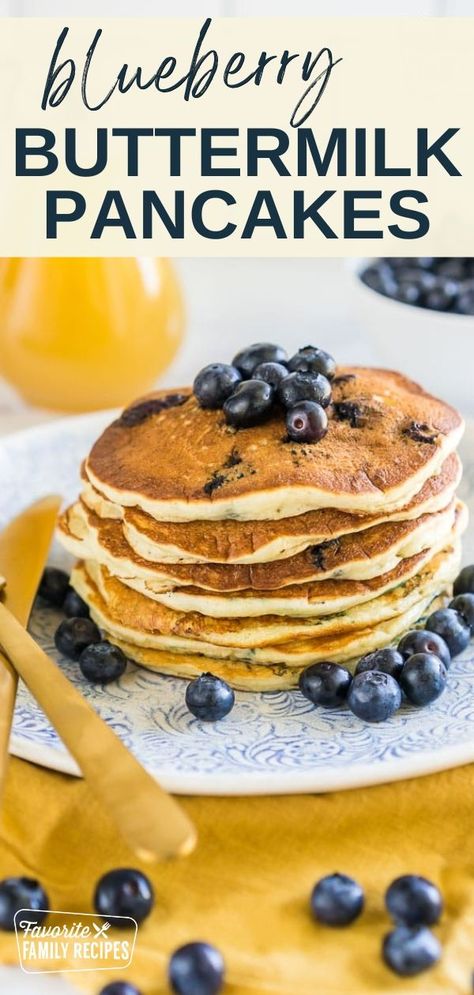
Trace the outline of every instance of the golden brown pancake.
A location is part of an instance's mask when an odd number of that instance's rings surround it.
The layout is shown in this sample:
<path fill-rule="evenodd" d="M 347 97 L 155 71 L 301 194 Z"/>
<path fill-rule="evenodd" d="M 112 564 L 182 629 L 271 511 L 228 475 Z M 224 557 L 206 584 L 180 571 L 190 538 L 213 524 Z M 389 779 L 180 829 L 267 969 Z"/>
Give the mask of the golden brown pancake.
<path fill-rule="evenodd" d="M 202 410 L 193 396 L 180 391 L 172 395 L 161 392 L 149 396 L 149 408 L 158 405 L 162 407 L 134 425 L 130 410 L 104 431 L 86 462 L 86 474 L 94 488 L 109 500 L 124 507 L 137 507 L 161 521 L 183 521 L 220 519 L 263 520 L 291 517 L 327 506 L 356 513 L 374 514 L 395 511 L 409 502 L 457 445 L 464 426 L 461 417 L 454 409 L 424 392 L 419 386 L 396 372 L 357 367 L 341 369 L 334 383 L 327 435 L 316 444 L 297 444 L 287 441 L 282 411 L 259 426 L 238 431 L 226 424 L 221 411 Z"/>

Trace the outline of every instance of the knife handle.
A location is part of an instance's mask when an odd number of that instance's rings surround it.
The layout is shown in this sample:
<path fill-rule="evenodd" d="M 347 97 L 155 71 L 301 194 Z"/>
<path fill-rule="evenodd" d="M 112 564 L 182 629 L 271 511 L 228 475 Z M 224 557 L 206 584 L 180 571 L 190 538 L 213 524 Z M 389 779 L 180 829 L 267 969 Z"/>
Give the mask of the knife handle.
<path fill-rule="evenodd" d="M 8 761 L 9 747 L 18 680 L 16 672 L 7 658 L 0 652 L 0 808 L 2 803 Z"/>

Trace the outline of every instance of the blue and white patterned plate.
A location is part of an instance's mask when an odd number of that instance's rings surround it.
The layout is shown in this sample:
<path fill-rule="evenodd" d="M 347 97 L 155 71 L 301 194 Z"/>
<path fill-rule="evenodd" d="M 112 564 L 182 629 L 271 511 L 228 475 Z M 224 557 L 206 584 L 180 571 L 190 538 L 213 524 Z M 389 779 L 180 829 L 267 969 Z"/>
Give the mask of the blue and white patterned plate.
<path fill-rule="evenodd" d="M 377 727 L 362 723 L 347 711 L 316 711 L 298 692 L 238 693 L 235 708 L 223 722 L 202 725 L 189 714 L 184 704 L 184 682 L 131 666 L 121 681 L 101 689 L 84 682 L 76 664 L 60 659 L 59 665 L 135 754 L 170 791 L 189 794 L 256 794 L 331 791 L 421 775 L 474 761 L 474 646 L 452 664 L 448 689 L 428 710 L 404 709 L 390 721 Z M 25 506 L 46 493 L 59 492 L 69 501 L 79 492 L 79 463 L 111 415 L 101 414 L 53 422 L 3 439 L 0 443 L 0 528 Z M 36 763 L 73 774 L 80 772 L 26 688 L 20 687 L 14 724 L 12 753 Z M 60 616 L 48 610 L 34 610 L 30 630 L 49 654 L 57 657 L 52 637 Z M 474 506 L 474 426 L 469 427 L 463 446 L 464 470 L 463 497 Z M 464 543 L 466 561 L 474 561 L 474 543 L 469 534 Z M 65 558 L 55 545 L 51 560 L 61 565 Z"/>

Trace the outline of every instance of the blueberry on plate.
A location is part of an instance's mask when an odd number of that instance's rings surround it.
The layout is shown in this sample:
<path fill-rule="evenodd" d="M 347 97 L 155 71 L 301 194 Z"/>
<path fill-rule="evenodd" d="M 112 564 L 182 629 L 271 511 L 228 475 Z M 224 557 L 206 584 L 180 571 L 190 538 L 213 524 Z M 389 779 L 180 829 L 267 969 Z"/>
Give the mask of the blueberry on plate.
<path fill-rule="evenodd" d="M 262 380 L 270 385 L 276 391 L 282 380 L 288 377 L 288 369 L 280 363 L 274 362 L 266 362 L 258 365 L 253 372 L 252 379 Z"/>
<path fill-rule="evenodd" d="M 425 653 L 418 653 L 408 658 L 404 665 L 400 678 L 400 685 L 410 703 L 418 707 L 425 707 L 437 699 L 445 690 L 447 682 L 447 669 L 441 660 L 433 654 Z"/>
<path fill-rule="evenodd" d="M 474 565 L 470 565 L 463 568 L 453 584 L 453 592 L 455 596 L 466 593 L 474 593 Z"/>
<path fill-rule="evenodd" d="M 466 623 L 469 627 L 472 636 L 474 629 L 474 593 L 466 593 L 464 594 L 456 595 L 454 599 L 450 602 L 449 608 L 456 611 Z"/>
<path fill-rule="evenodd" d="M 117 981 L 109 984 L 104 987 L 98 995 L 141 995 L 141 993 L 135 986 L 128 982 L 124 981 Z"/>
<path fill-rule="evenodd" d="M 90 618 L 77 618 L 73 617 L 62 621 L 56 631 L 54 638 L 56 647 L 59 652 L 72 659 L 77 660 L 85 648 L 101 641 L 101 634 L 96 624 Z"/>
<path fill-rule="evenodd" d="M 314 704 L 327 708 L 337 708 L 345 702 L 352 679 L 351 673 L 343 666 L 329 662 L 321 662 L 310 666 L 301 673 L 299 679 L 299 687 L 304 697 Z"/>
<path fill-rule="evenodd" d="M 291 372 L 296 371 L 319 373 L 331 380 L 336 374 L 337 365 L 333 357 L 327 352 L 321 349 L 309 345 L 299 350 L 288 362 L 288 368 Z"/>
<path fill-rule="evenodd" d="M 272 407 L 274 394 L 273 388 L 267 383 L 262 380 L 248 380 L 239 384 L 236 389 L 227 399 L 223 405 L 225 419 L 228 424 L 237 428 L 245 428 L 253 426 L 265 419 L 270 413 Z"/>
<path fill-rule="evenodd" d="M 15 928 L 15 916 L 18 911 L 26 910 L 20 918 L 21 922 L 39 925 L 44 921 L 48 913 L 49 905 L 49 900 L 44 890 L 38 881 L 24 877 L 11 877 L 0 882 L 0 930 L 13 932 Z M 21 928 L 18 923 L 16 928 Z"/>
<path fill-rule="evenodd" d="M 225 967 L 223 958 L 219 950 L 206 942 L 191 942 L 177 949 L 171 956 L 168 969 L 169 982 L 172 990 L 178 995 L 218 995 L 224 985 Z"/>
<path fill-rule="evenodd" d="M 355 670 L 355 675 L 369 671 L 379 671 L 390 675 L 398 681 L 403 667 L 404 660 L 402 655 L 397 649 L 388 647 L 368 653 L 359 660 Z"/>
<path fill-rule="evenodd" d="M 332 395 L 330 382 L 324 375 L 310 372 L 297 371 L 286 375 L 280 383 L 278 389 L 278 398 L 285 408 L 289 409 L 303 401 L 313 401 L 325 408 L 331 403 Z"/>
<path fill-rule="evenodd" d="M 64 571 L 55 567 L 48 566 L 44 570 L 37 594 L 46 602 L 50 605 L 56 607 L 62 607 L 69 588 L 69 575 Z"/>
<path fill-rule="evenodd" d="M 88 618 L 90 614 L 89 607 L 86 603 L 73 588 L 69 588 L 63 603 L 63 611 L 67 618 L 75 617 Z"/>
<path fill-rule="evenodd" d="M 235 695 L 233 689 L 224 681 L 210 673 L 203 673 L 200 677 L 190 682 L 186 689 L 185 699 L 187 707 L 194 716 L 204 722 L 212 722 L 224 718 L 233 708 L 235 701 Z"/>
<path fill-rule="evenodd" d="M 430 631 L 435 632 L 443 638 L 448 646 L 452 657 L 454 657 L 465 649 L 470 640 L 471 634 L 469 627 L 460 614 L 451 608 L 443 608 L 436 611 L 430 615 L 426 623 L 426 628 Z"/>
<path fill-rule="evenodd" d="M 206 365 L 197 375 L 193 384 L 193 391 L 201 407 L 209 409 L 220 409 L 224 402 L 233 392 L 242 379 L 240 373 L 234 366 L 218 363 Z"/>
<path fill-rule="evenodd" d="M 119 679 L 125 672 L 128 662 L 127 658 L 121 649 L 105 640 L 99 643 L 92 644 L 83 650 L 79 658 L 79 666 L 84 677 L 90 682 L 104 685 Z"/>
<path fill-rule="evenodd" d="M 356 920 L 360 915 L 364 906 L 364 894 L 362 889 L 356 881 L 348 876 L 338 873 L 334 873 L 323 878 L 317 882 L 311 894 L 310 905 L 313 914 L 318 922 L 331 926 L 347 926 Z"/>
<path fill-rule="evenodd" d="M 400 688 L 394 677 L 380 671 L 372 670 L 357 674 L 351 684 L 347 698 L 347 703 L 351 711 L 361 720 L 375 723 L 384 721 L 391 717 L 400 707 L 402 698 Z"/>
<path fill-rule="evenodd" d="M 383 958 L 388 967 L 397 974 L 401 976 L 414 976 L 433 966 L 437 963 L 441 955 L 441 947 L 439 941 L 429 929 L 425 926 L 410 927 L 406 926 L 399 926 L 384 937 L 383 945 Z"/>
<path fill-rule="evenodd" d="M 289 439 L 295 442 L 306 443 L 315 443 L 319 441 L 326 435 L 328 428 L 328 421 L 327 416 L 323 408 L 318 404 L 312 401 L 302 401 L 296 406 L 287 411 L 286 418 L 286 426 Z"/>
<path fill-rule="evenodd" d="M 127 868 L 113 870 L 105 874 L 99 881 L 96 887 L 93 901 L 96 912 L 105 919 L 109 917 L 124 917 L 131 918 L 140 923 L 149 916 L 154 904 L 154 892 L 150 881 L 141 871 Z M 121 927 L 120 922 L 114 922 L 114 927 Z M 129 928 L 130 924 L 126 921 L 122 927 Z"/>
<path fill-rule="evenodd" d="M 447 669 L 449 669 L 451 662 L 451 655 L 448 647 L 444 639 L 435 632 L 431 632 L 425 629 L 409 631 L 401 640 L 398 646 L 399 651 L 405 660 L 414 655 L 420 653 L 424 653 L 433 654 L 441 659 Z"/>
<path fill-rule="evenodd" d="M 397 925 L 416 926 L 420 925 L 431 926 L 439 922 L 443 909 L 443 901 L 440 891 L 433 883 L 421 876 L 410 874 L 399 877 L 392 882 L 386 892 L 385 899 L 386 907 L 390 916 Z"/>
<path fill-rule="evenodd" d="M 275 363 L 286 365 L 287 358 L 287 354 L 285 350 L 279 346 L 271 343 L 256 343 L 240 351 L 233 359 L 232 365 L 238 369 L 244 379 L 248 379 L 252 378 L 254 372 L 257 367 L 263 363 Z"/>

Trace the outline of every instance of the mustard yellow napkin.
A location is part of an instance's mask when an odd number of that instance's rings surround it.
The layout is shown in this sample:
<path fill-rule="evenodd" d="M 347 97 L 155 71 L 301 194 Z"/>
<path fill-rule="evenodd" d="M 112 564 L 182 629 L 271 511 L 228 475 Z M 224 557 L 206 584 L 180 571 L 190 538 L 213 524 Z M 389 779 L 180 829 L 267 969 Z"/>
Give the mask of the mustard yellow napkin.
<path fill-rule="evenodd" d="M 417 780 L 337 794 L 264 798 L 204 798 L 182 799 L 199 832 L 198 850 L 188 859 L 143 869 L 151 875 L 156 891 L 156 907 L 150 919 L 140 928 L 135 959 L 126 976 L 147 995 L 164 995 L 166 991 L 166 963 L 175 946 L 194 939 L 206 939 L 221 948 L 228 966 L 227 995 L 350 995 L 376 992 L 391 995 L 469 995 L 474 964 L 474 767 L 466 767 Z M 119 840 L 106 814 L 99 809 L 83 783 L 13 759 L 10 768 L 0 835 L 0 877 L 22 873 L 40 878 L 55 909 L 89 912 L 95 883 L 105 871 L 118 866 L 139 866 Z M 443 891 L 447 908 L 438 932 L 445 950 L 440 966 L 414 980 L 398 979 L 383 966 L 380 956 L 381 939 L 389 924 L 383 906 L 383 891 L 396 875 L 414 871 L 433 879 Z M 366 889 L 367 911 L 356 924 L 342 931 L 317 926 L 308 914 L 308 896 L 317 878 L 336 869 L 355 876 Z M 107 980 L 118 980 L 118 973 L 70 975 L 69 980 L 84 991 L 98 993 Z M 15 937 L 0 934 L 0 961 L 9 964 L 17 963 Z"/>

